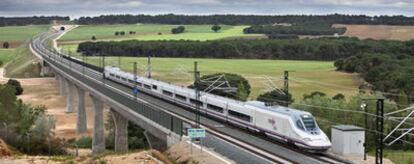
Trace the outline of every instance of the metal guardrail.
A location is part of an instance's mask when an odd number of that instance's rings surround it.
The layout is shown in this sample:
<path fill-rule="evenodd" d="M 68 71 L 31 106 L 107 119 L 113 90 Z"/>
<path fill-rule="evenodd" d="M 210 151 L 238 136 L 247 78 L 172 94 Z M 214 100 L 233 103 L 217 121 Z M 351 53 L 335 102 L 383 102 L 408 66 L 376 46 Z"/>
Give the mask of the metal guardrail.
<path fill-rule="evenodd" d="M 166 112 L 160 110 L 154 109 L 149 106 L 145 104 L 130 98 L 124 95 L 106 87 L 106 85 L 102 85 L 102 83 L 97 83 L 96 81 L 86 78 L 84 74 L 80 74 L 72 69 L 70 69 L 51 59 L 51 55 L 45 55 L 43 51 L 38 53 L 43 56 L 44 61 L 48 63 L 57 67 L 71 76 L 76 79 L 93 88 L 99 92 L 107 96 L 117 102 L 125 106 L 143 116 L 155 122 L 164 127 L 181 136 L 183 133 L 183 121 L 166 113 Z M 96 71 L 102 72 L 103 70 L 102 68 L 98 69 L 93 67 L 89 67 L 90 65 L 78 60 L 72 59 L 69 57 L 62 57 L 69 61 L 89 68 Z M 39 51 L 39 50 L 35 48 L 35 51 Z M 32 44 L 33 47 L 37 47 Z M 46 53 L 51 53 L 50 51 Z"/>

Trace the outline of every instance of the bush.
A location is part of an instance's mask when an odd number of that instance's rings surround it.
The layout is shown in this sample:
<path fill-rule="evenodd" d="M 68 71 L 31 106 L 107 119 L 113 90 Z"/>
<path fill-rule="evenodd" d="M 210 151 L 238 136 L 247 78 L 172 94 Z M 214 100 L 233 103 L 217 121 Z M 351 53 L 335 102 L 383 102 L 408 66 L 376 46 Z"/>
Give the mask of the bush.
<path fill-rule="evenodd" d="M 216 32 L 220 31 L 221 27 L 222 26 L 217 25 L 213 25 L 211 29 L 215 32 Z"/>
<path fill-rule="evenodd" d="M 278 91 L 275 90 L 259 95 L 257 99 L 258 101 L 265 102 L 265 104 L 274 105 L 288 106 L 289 105 L 294 102 L 294 99 L 293 99 L 291 94 L 290 93 L 286 94 L 286 92 L 282 91 Z M 287 100 L 289 101 L 286 101 Z"/>
<path fill-rule="evenodd" d="M 171 33 L 176 34 L 183 33 L 185 31 L 185 27 L 183 26 L 179 26 L 177 27 L 172 29 L 171 32 Z"/>
<path fill-rule="evenodd" d="M 228 89 L 236 89 L 235 91 L 233 90 L 212 90 L 210 93 L 222 96 L 231 98 L 242 101 L 246 101 L 251 91 L 251 87 L 247 79 L 246 79 L 240 75 L 236 74 L 226 73 L 217 73 L 215 74 L 205 75 L 200 78 L 200 82 L 199 86 L 200 90 L 204 90 L 208 88 L 209 86 L 213 84 L 213 82 L 217 80 L 218 82 L 214 83 L 213 87 L 214 86 L 219 87 L 232 87 Z M 227 81 L 230 86 L 222 85 L 220 84 L 225 81 Z M 194 83 L 193 85 L 189 86 L 189 88 L 194 88 Z"/>
<path fill-rule="evenodd" d="M 90 137 L 86 137 L 84 136 L 80 138 L 75 142 L 77 144 L 78 148 L 92 148 L 92 138 Z"/>
<path fill-rule="evenodd" d="M 343 94 L 339 93 L 332 97 L 333 100 L 344 100 L 345 98 L 345 96 Z"/>
<path fill-rule="evenodd" d="M 4 42 L 3 44 L 3 48 L 8 49 L 10 46 L 9 42 Z"/>
<path fill-rule="evenodd" d="M 7 83 L 7 84 L 12 86 L 14 87 L 16 92 L 15 91 L 15 95 L 20 95 L 22 94 L 24 90 L 21 85 L 20 82 L 14 79 L 9 79 Z"/>

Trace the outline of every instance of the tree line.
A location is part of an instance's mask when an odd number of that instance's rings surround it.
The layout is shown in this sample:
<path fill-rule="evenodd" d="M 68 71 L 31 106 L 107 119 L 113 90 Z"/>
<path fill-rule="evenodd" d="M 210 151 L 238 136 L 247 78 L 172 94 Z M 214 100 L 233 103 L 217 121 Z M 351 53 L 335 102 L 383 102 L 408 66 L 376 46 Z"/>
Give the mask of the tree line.
<path fill-rule="evenodd" d="M 224 15 L 177 15 L 173 14 L 155 15 L 146 15 L 142 14 L 138 15 L 133 15 L 127 14 L 125 15 L 104 15 L 93 17 L 81 17 L 75 20 L 76 23 L 81 24 L 126 24 L 145 23 L 168 24 L 215 24 L 238 25 L 259 25 L 279 23 L 304 24 L 333 24 L 337 23 L 342 24 L 368 24 L 379 25 L 377 24 L 386 25 L 414 25 L 414 17 L 398 16 L 378 16 L 354 15 L 330 14 L 332 15 L 230 15 L 232 14 Z"/>
<path fill-rule="evenodd" d="M 342 58 L 369 53 L 413 54 L 414 50 L 414 41 L 407 42 L 397 41 L 390 41 L 360 40 L 356 38 L 343 38 L 329 38 L 309 39 L 261 40 L 226 40 L 204 41 L 189 41 L 185 40 L 175 41 L 139 41 L 135 40 L 119 41 L 85 42 L 79 44 L 77 51 L 90 56 L 98 55 L 109 56 L 124 56 L 145 57 L 149 56 L 160 57 L 202 58 L 233 58 L 256 59 L 287 59 L 310 60 L 321 60 L 330 61 Z"/>
<path fill-rule="evenodd" d="M 346 32 L 346 28 L 334 28 L 329 24 L 298 24 L 294 25 L 287 26 L 275 25 L 256 25 L 243 29 L 244 33 L 250 34 L 254 33 L 265 34 L 269 36 L 276 36 L 281 34 L 286 35 L 290 35 L 288 34 L 295 35 L 331 35 L 338 34 L 340 35 L 345 33 Z"/>
<path fill-rule="evenodd" d="M 377 54 L 369 53 L 347 57 L 348 58 L 339 59 L 335 61 L 335 65 L 337 70 L 349 72 L 353 73 L 354 72 L 360 73 L 360 74 L 367 82 L 371 84 L 374 90 L 389 92 L 386 96 L 395 100 L 396 100 L 402 97 L 408 97 L 409 101 L 414 102 L 414 54 L 411 48 L 411 52 L 407 54 L 385 53 Z M 414 41 L 410 41 L 412 42 L 408 42 L 414 48 Z"/>
<path fill-rule="evenodd" d="M 32 17 L 0 17 L 0 26 L 18 26 L 29 25 L 33 25 L 50 24 L 52 20 L 53 21 L 56 20 L 65 21 L 69 21 L 70 19 L 69 17 L 55 16 L 34 16 Z"/>

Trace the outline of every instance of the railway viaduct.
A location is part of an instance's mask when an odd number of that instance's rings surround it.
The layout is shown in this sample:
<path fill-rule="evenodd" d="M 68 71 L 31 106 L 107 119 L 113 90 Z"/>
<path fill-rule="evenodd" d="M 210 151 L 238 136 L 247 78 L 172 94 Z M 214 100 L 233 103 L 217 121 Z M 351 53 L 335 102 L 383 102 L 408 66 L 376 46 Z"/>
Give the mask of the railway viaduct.
<path fill-rule="evenodd" d="M 76 112 L 77 116 L 76 133 L 81 134 L 86 133 L 87 129 L 87 120 L 85 108 L 85 96 L 89 95 L 93 103 L 93 115 L 94 120 L 93 127 L 92 152 L 96 154 L 102 153 L 105 149 L 104 126 L 104 104 L 110 107 L 110 111 L 114 120 L 115 130 L 115 151 L 120 152 L 124 152 L 128 150 L 128 134 L 127 130 L 128 124 L 128 120 L 145 129 L 145 135 L 151 147 L 160 150 L 164 150 L 175 143 L 181 140 L 182 126 L 182 121 L 155 108 L 150 107 L 147 102 L 140 100 L 133 96 L 131 92 L 112 87 L 104 81 L 100 80 L 102 75 L 98 71 L 83 67 L 78 63 L 71 62 L 60 55 L 53 48 L 47 49 L 44 44 L 45 40 L 49 39 L 48 35 L 42 35 L 33 39 L 30 48 L 35 55 L 41 60 L 42 66 L 41 75 L 54 74 L 57 81 L 59 94 L 66 97 L 67 101 L 66 112 L 71 113 Z M 50 39 L 58 38 L 59 34 L 53 34 Z"/>
<path fill-rule="evenodd" d="M 41 34 L 33 38 L 30 45 L 31 50 L 42 62 L 42 74 L 54 74 L 58 84 L 59 94 L 67 97 L 67 104 L 66 111 L 70 113 L 77 112 L 77 119 L 76 132 L 79 134 L 85 133 L 87 128 L 85 106 L 85 96 L 89 95 L 92 99 L 93 103 L 93 114 L 94 116 L 92 150 L 94 154 L 102 153 L 105 149 L 103 108 L 104 104 L 109 106 L 115 123 L 115 151 L 121 152 L 128 150 L 127 126 L 129 121 L 145 129 L 145 135 L 151 147 L 162 151 L 177 142 L 183 140 L 183 127 L 191 124 L 195 124 L 195 119 L 196 114 L 172 103 L 167 102 L 144 94 L 133 94 L 131 89 L 113 82 L 105 79 L 102 73 L 102 68 L 91 65 L 57 52 L 56 45 L 49 45 L 65 33 L 55 31 Z M 314 164 L 325 163 L 350 163 L 342 160 L 338 160 L 336 157 L 322 156 L 317 156 L 305 154 L 299 151 L 290 149 L 273 141 L 263 137 L 249 134 L 248 132 L 241 130 L 201 115 L 200 123 L 202 128 L 206 129 L 207 133 L 205 146 L 212 148 L 217 152 L 234 160 L 241 163 L 305 163 Z"/>

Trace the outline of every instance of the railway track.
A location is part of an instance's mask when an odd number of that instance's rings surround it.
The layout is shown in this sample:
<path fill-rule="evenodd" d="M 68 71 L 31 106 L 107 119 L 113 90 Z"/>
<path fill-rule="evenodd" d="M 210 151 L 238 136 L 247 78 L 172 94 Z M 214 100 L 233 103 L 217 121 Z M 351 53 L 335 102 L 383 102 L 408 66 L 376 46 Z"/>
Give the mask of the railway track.
<path fill-rule="evenodd" d="M 251 152 L 272 163 L 300 163 L 294 159 L 283 157 L 279 154 L 277 152 L 273 152 L 256 145 L 249 142 L 244 141 L 234 136 L 230 136 L 230 135 L 219 130 L 214 126 L 204 124 L 200 126 L 206 129 L 207 133 L 214 135 L 214 136 Z M 314 154 L 302 151 L 295 148 L 293 146 L 281 143 L 264 136 L 258 134 L 253 133 L 250 131 L 240 129 L 235 127 L 231 125 L 225 124 L 224 126 L 228 128 L 232 128 L 241 131 L 246 134 L 253 135 L 273 144 L 278 145 L 288 150 L 309 158 L 313 159 L 316 163 L 349 163 L 349 162 L 336 158 L 328 154 Z M 169 110 L 159 104 L 153 103 L 147 104 L 154 108 L 162 110 L 182 120 L 187 123 L 193 125 L 197 123 L 191 119 L 187 116 L 181 115 L 180 113 Z M 42 53 L 45 53 L 41 51 L 42 47 L 42 41 L 37 41 L 40 42 L 35 44 L 34 49 L 36 49 Z M 72 63 L 71 68 L 78 67 L 84 67 L 78 63 Z M 132 98 L 135 98 L 130 92 L 119 90 Z M 140 98 L 136 98 L 138 102 L 139 101 L 145 101 Z M 158 99 L 150 94 L 146 95 Z M 74 71 L 78 71 L 78 72 L 82 70 L 75 69 Z M 94 71 L 92 68 L 90 71 Z M 51 53 L 53 52 L 46 52 Z M 45 50 L 45 48 L 42 49 Z"/>

